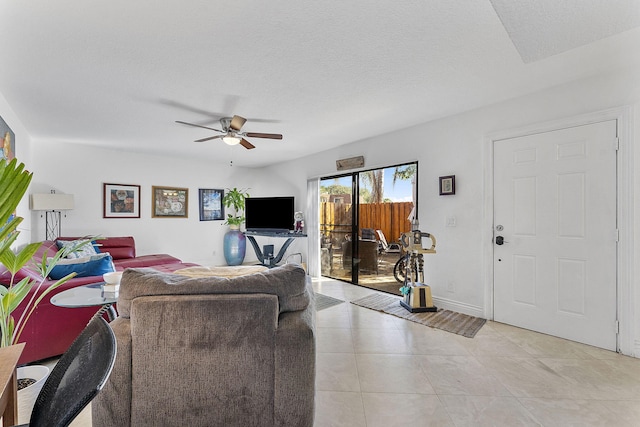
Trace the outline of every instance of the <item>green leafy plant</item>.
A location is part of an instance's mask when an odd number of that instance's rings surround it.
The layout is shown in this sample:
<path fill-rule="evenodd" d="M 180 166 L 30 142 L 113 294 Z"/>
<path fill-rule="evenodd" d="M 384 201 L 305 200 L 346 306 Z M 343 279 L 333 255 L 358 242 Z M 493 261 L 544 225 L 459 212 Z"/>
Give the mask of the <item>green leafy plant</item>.
<path fill-rule="evenodd" d="M 30 261 L 40 247 L 42 242 L 28 244 L 16 253 L 11 249 L 20 232 L 16 229 L 23 219 L 14 215 L 16 209 L 27 189 L 32 178 L 32 174 L 24 169 L 24 164 L 18 164 L 15 158 L 9 164 L 4 160 L 0 160 L 0 225 L 0 264 L 12 275 L 8 286 L 0 284 L 0 347 L 6 347 L 17 343 L 27 321 L 39 303 L 52 291 L 73 277 L 75 273 L 70 274 L 45 287 L 44 284 L 51 271 L 60 259 L 77 250 L 91 239 L 83 240 L 81 243 L 60 249 L 54 256 L 48 259 L 45 253 L 41 262 L 34 265 L 43 278 L 39 280 L 26 277 L 16 283 L 14 275 Z M 35 289 L 27 303 L 26 307 L 16 322 L 12 314 L 35 286 Z"/>
<path fill-rule="evenodd" d="M 224 224 L 235 226 L 240 226 L 245 220 L 244 212 L 245 206 L 245 199 L 250 196 L 246 189 L 241 190 L 235 187 L 232 189 L 227 189 L 223 198 L 222 202 L 225 207 L 233 209 L 233 213 L 228 213 L 227 218 Z"/>

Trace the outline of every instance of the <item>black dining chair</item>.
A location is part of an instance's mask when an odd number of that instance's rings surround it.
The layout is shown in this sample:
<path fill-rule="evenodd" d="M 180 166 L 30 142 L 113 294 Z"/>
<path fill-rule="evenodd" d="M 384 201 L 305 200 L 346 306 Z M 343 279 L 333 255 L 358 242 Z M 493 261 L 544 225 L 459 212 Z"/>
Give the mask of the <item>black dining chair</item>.
<path fill-rule="evenodd" d="M 87 326 L 75 340 L 67 351 L 62 355 L 50 374 L 37 397 L 30 419 L 30 423 L 19 426 L 41 427 L 59 427 L 68 426 L 91 401 L 103 387 L 110 374 L 114 364 L 116 353 L 116 342 L 114 334 L 107 322 L 101 316 L 94 316 Z"/>

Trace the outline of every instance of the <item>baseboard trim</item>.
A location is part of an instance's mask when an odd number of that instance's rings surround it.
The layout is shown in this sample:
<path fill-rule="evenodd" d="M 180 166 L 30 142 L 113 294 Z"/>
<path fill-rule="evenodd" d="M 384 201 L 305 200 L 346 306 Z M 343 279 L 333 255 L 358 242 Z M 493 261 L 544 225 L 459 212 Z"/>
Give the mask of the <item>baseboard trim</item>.
<path fill-rule="evenodd" d="M 632 352 L 629 356 L 635 357 L 636 358 L 640 358 L 640 340 L 634 340 Z"/>

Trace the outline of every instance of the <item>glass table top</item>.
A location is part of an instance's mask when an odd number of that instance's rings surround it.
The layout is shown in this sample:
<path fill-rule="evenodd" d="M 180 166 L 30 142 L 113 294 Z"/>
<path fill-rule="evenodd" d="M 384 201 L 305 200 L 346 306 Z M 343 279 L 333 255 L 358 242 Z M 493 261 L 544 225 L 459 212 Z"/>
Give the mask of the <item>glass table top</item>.
<path fill-rule="evenodd" d="M 81 307 L 86 307 L 106 305 L 116 303 L 118 298 L 118 293 L 110 292 L 104 292 L 103 288 L 104 282 L 81 286 L 63 291 L 51 297 L 51 303 L 57 306 L 70 308 Z"/>

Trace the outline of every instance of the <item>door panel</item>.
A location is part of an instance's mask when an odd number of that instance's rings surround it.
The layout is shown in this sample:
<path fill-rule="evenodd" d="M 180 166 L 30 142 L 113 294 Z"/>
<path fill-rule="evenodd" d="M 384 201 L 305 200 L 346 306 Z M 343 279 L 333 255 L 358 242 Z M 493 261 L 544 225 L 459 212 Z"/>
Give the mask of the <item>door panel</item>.
<path fill-rule="evenodd" d="M 341 280 L 352 282 L 353 278 L 352 270 L 353 256 L 350 243 L 354 232 L 353 219 L 354 215 L 353 208 L 353 175 L 344 176 L 324 179 L 320 182 L 325 186 L 334 185 L 341 190 L 336 194 L 326 195 L 327 199 L 321 205 L 321 218 L 320 231 L 322 236 L 321 243 L 321 275 Z"/>
<path fill-rule="evenodd" d="M 617 310 L 616 301 L 616 152 L 614 143 L 616 136 L 616 121 L 609 121 L 494 142 L 494 224 L 504 228 L 494 234 L 504 237 L 504 244 L 494 246 L 494 319 L 498 321 L 612 350 L 616 349 L 615 323 Z"/>

